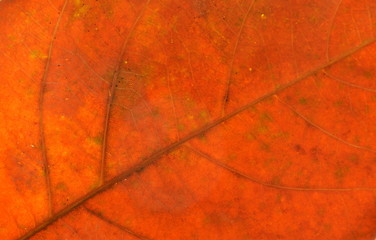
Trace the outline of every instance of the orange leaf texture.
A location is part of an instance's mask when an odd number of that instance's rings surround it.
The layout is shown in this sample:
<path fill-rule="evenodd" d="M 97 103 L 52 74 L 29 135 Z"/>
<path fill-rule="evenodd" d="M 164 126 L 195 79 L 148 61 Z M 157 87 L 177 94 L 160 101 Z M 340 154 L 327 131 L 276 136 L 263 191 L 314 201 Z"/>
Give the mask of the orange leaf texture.
<path fill-rule="evenodd" d="M 138 239 L 159 240 L 297 240 L 373 240 L 376 236 L 376 6 L 375 0 L 43 0 L 1 0 L 0 8 L 0 240 L 64 240 Z"/>

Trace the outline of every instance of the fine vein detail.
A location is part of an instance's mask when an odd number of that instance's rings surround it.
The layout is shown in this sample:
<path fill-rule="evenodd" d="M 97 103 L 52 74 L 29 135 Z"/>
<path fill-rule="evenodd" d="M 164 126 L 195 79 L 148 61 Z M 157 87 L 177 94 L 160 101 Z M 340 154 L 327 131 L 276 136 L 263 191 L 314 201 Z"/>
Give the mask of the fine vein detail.
<path fill-rule="evenodd" d="M 349 82 L 343 80 L 338 77 L 335 76 L 331 74 L 326 71 L 323 71 L 323 73 L 331 79 L 332 79 L 340 83 L 351 87 L 360 89 L 366 91 L 376 93 L 376 89 L 369 88 L 365 87 Z"/>
<path fill-rule="evenodd" d="M 66 0 L 63 6 L 53 31 L 48 51 L 48 54 L 43 74 L 40 85 L 39 102 L 38 101 L 39 109 L 39 123 L 40 145 L 41 151 L 44 171 L 45 175 L 45 179 L 47 190 L 48 200 L 49 216 L 52 216 L 53 212 L 52 199 L 52 193 L 51 186 L 50 173 L 48 161 L 47 156 L 45 140 L 44 119 L 44 107 L 43 109 L 44 101 L 44 96 L 46 88 L 48 74 L 50 66 L 53 47 L 62 16 L 65 10 L 68 0 Z"/>
<path fill-rule="evenodd" d="M 305 79 L 334 64 L 350 56 L 360 50 L 375 42 L 376 38 L 368 40 L 348 51 L 319 66 L 284 85 L 256 99 L 232 112 L 192 132 L 186 136 L 164 148 L 151 154 L 149 157 L 145 158 L 131 168 L 108 180 L 98 187 L 94 189 L 75 201 L 68 205 L 64 208 L 19 238 L 19 240 L 23 240 L 28 239 L 47 227 L 62 217 L 66 215 L 88 200 L 101 193 L 134 174 L 141 172 L 146 168 L 154 163 L 163 156 L 169 153 L 190 140 L 199 136 L 207 132 L 213 128 L 223 123 L 237 115 L 247 110 L 256 104 L 261 102 L 291 87 Z"/>
<path fill-rule="evenodd" d="M 222 116 L 224 116 L 225 115 L 226 107 L 228 100 L 229 100 L 230 88 L 233 72 L 233 68 L 236 54 L 238 50 L 239 43 L 244 29 L 244 26 L 254 5 L 256 0 L 254 0 L 249 6 L 242 22 L 236 41 L 233 51 L 231 60 L 230 65 L 229 73 L 226 84 L 225 89 L 225 94 L 223 99 L 222 108 Z"/>
<path fill-rule="evenodd" d="M 266 187 L 282 190 L 297 191 L 323 192 L 337 192 L 360 191 L 375 191 L 376 189 L 376 188 L 368 187 L 341 188 L 316 188 L 298 187 L 279 185 L 266 182 L 259 180 L 244 173 L 223 163 L 207 154 L 190 146 L 186 145 L 185 144 L 186 147 L 198 155 L 206 159 L 214 164 L 223 168 L 234 174 L 252 182 Z"/>
<path fill-rule="evenodd" d="M 91 214 L 105 222 L 116 227 L 117 228 L 131 235 L 132 236 L 142 240 L 150 240 L 150 239 L 140 235 L 141 234 L 136 233 L 133 231 L 113 221 L 99 212 L 93 210 L 85 206 L 84 205 L 84 209 Z"/>
<path fill-rule="evenodd" d="M 310 125 L 317 129 L 326 135 L 344 144 L 354 148 L 359 149 L 366 151 L 373 152 L 371 153 L 376 153 L 376 150 L 363 146 L 352 143 L 345 140 L 337 136 L 325 129 L 315 123 L 299 112 L 295 109 L 289 104 L 283 101 L 276 95 L 276 99 L 285 106 L 298 116 L 301 118 Z"/>
<path fill-rule="evenodd" d="M 120 74 L 120 69 L 122 64 L 122 60 L 124 56 L 126 47 L 138 23 L 146 9 L 150 1 L 148 0 L 145 5 L 142 11 L 140 12 L 132 26 L 129 33 L 125 39 L 122 46 L 119 56 L 118 62 L 114 73 L 111 85 L 108 96 L 107 104 L 106 108 L 104 126 L 102 148 L 101 155 L 100 168 L 99 183 L 102 185 L 105 179 L 106 156 L 108 136 L 110 118 L 112 106 L 114 101 L 114 97 L 116 89 L 116 82 Z"/>

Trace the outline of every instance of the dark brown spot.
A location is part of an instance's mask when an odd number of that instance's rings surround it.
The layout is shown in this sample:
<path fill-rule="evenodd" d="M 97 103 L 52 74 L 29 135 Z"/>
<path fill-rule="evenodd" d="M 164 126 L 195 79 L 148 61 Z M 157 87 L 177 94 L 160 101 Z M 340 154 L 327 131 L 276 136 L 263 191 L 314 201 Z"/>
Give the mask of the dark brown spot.
<path fill-rule="evenodd" d="M 297 152 L 301 154 L 306 154 L 306 151 L 300 146 L 302 145 L 297 144 L 294 146 L 294 150 Z"/>

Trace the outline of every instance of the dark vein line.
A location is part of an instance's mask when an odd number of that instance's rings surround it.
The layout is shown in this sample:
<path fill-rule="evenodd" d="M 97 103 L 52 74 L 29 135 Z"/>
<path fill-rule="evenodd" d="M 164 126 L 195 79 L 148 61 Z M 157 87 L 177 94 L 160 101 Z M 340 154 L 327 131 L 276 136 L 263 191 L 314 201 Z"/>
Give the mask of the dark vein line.
<path fill-rule="evenodd" d="M 229 73 L 226 84 L 225 94 L 223 99 L 222 108 L 222 116 L 226 115 L 225 114 L 226 106 L 229 99 L 229 95 L 231 82 L 233 73 L 233 67 L 235 59 L 236 54 L 238 50 L 239 43 L 244 29 L 245 24 L 252 9 L 256 1 L 257 0 L 253 0 L 251 4 L 249 6 L 242 22 L 239 32 L 237 36 L 236 42 L 233 50 L 230 64 Z"/>
<path fill-rule="evenodd" d="M 227 165 L 203 152 L 200 151 L 188 145 L 184 145 L 188 148 L 194 152 L 198 155 L 206 159 L 214 164 L 223 168 L 227 170 L 236 175 L 246 179 L 257 184 L 267 187 L 277 189 L 283 190 L 298 191 L 307 191 L 314 192 L 312 191 L 321 192 L 331 192 L 364 191 L 375 191 L 376 189 L 376 188 L 366 187 L 344 188 L 312 188 L 296 187 L 280 185 L 270 183 L 261 181 L 242 172 L 238 170 Z"/>
<path fill-rule="evenodd" d="M 323 69 L 328 67 L 349 56 L 375 42 L 376 38 L 364 42 L 356 47 L 335 58 L 324 64 L 319 66 L 295 79 L 290 82 L 247 104 L 230 113 L 225 116 L 214 121 L 192 132 L 188 135 L 176 142 L 175 142 L 151 155 L 129 169 L 110 179 L 99 186 L 73 202 L 28 232 L 19 238 L 19 240 L 23 240 L 28 239 L 34 235 L 47 227 L 76 208 L 89 199 L 110 188 L 116 184 L 128 178 L 132 175 L 141 172 L 163 156 L 169 153 L 188 141 L 201 135 L 239 114 L 247 110 L 256 104 L 290 87 L 315 74 Z"/>
<path fill-rule="evenodd" d="M 101 220 L 109 224 L 114 226 L 123 231 L 139 239 L 146 240 L 150 240 L 150 239 L 143 236 L 137 233 L 136 233 L 129 229 L 117 223 L 106 217 L 102 214 L 91 209 L 85 206 L 83 208 L 88 212 Z"/>
<path fill-rule="evenodd" d="M 114 97 L 117 83 L 116 83 L 120 73 L 120 69 L 122 65 L 122 60 L 124 56 L 125 50 L 129 40 L 146 9 L 150 1 L 148 0 L 143 8 L 137 17 L 132 26 L 129 33 L 125 39 L 122 46 L 119 57 L 117 66 L 116 67 L 109 92 L 107 103 L 105 116 L 104 127 L 102 147 L 101 155 L 100 172 L 99 180 L 100 184 L 103 184 L 105 177 L 106 157 L 107 145 L 109 126 L 109 122 L 111 113 L 112 105 L 114 101 Z"/>
<path fill-rule="evenodd" d="M 326 135 L 342 143 L 351 147 L 374 153 L 376 153 L 376 150 L 363 146 L 357 145 L 347 141 L 337 136 L 326 130 L 312 121 L 302 114 L 296 110 L 290 105 L 287 103 L 283 101 L 276 95 L 276 99 L 282 104 L 292 111 L 294 113 L 301 118 L 310 125 L 317 129 Z"/>
<path fill-rule="evenodd" d="M 48 200 L 49 216 L 52 216 L 53 212 L 52 199 L 52 193 L 51 186 L 50 173 L 48 161 L 47 156 L 45 140 L 44 119 L 44 107 L 43 109 L 44 101 L 44 97 L 46 89 L 48 73 L 50 66 L 51 61 L 52 51 L 60 22 L 63 14 L 65 10 L 68 0 L 66 0 L 63 6 L 54 28 L 49 48 L 45 67 L 43 75 L 41 81 L 40 85 L 39 102 L 38 101 L 39 109 L 39 123 L 40 145 L 41 151 L 44 170 L 45 175 L 45 179 L 47 190 Z"/>
<path fill-rule="evenodd" d="M 361 86 L 357 84 L 352 83 L 347 81 L 345 81 L 341 79 L 340 78 L 328 73 L 327 71 L 321 71 L 330 78 L 345 85 L 360 89 L 366 91 L 376 93 L 376 89 L 369 88 Z"/>
<path fill-rule="evenodd" d="M 166 68 L 166 79 L 169 92 L 170 98 L 171 103 L 174 115 L 175 125 L 176 130 L 177 134 L 177 140 L 180 140 L 179 121 L 179 120 L 177 116 L 176 107 L 176 106 L 174 98 L 171 87 L 170 80 L 170 75 L 167 65 Z"/>

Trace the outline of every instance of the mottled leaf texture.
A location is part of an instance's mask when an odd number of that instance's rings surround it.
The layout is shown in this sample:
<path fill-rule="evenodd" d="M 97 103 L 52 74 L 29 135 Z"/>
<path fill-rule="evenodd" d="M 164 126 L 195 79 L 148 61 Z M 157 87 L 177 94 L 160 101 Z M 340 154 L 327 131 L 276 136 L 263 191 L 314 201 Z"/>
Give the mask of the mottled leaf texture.
<path fill-rule="evenodd" d="M 1 0 L 0 8 L 0 239 L 22 239 L 43 240 L 75 239 L 224 240 L 269 239 L 296 240 L 374 240 L 376 232 L 376 0 L 55 0 Z"/>

